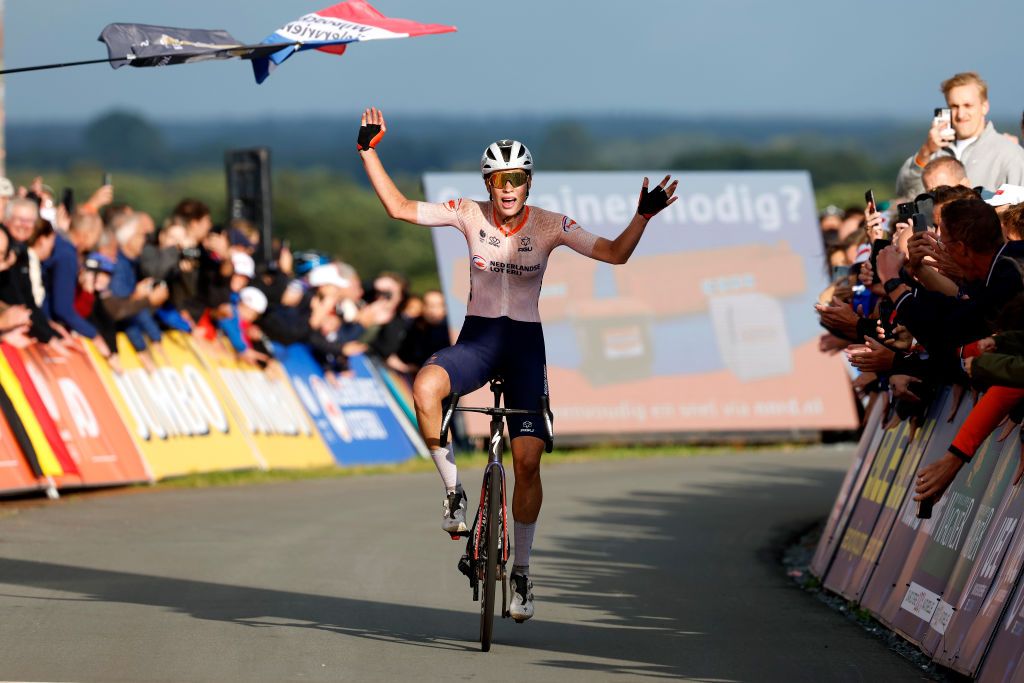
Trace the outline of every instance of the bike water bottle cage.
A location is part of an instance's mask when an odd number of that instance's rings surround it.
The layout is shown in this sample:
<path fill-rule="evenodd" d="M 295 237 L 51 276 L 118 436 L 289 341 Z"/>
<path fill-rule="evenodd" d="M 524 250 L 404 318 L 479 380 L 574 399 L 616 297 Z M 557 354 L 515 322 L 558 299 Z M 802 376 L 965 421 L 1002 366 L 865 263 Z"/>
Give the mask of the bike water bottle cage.
<path fill-rule="evenodd" d="M 646 219 L 649 220 L 668 205 L 668 196 L 664 188 L 659 185 L 653 190 L 642 189 L 637 212 Z"/>
<path fill-rule="evenodd" d="M 491 188 L 497 189 L 501 189 L 505 187 L 506 183 L 511 183 L 514 188 L 516 188 L 526 184 L 529 179 L 529 175 L 526 171 L 520 170 L 512 170 L 510 171 L 497 171 L 487 176 L 486 181 Z"/>
<path fill-rule="evenodd" d="M 357 149 L 361 151 L 373 148 L 377 145 L 384 135 L 380 124 L 365 124 L 360 126 L 357 141 Z"/>

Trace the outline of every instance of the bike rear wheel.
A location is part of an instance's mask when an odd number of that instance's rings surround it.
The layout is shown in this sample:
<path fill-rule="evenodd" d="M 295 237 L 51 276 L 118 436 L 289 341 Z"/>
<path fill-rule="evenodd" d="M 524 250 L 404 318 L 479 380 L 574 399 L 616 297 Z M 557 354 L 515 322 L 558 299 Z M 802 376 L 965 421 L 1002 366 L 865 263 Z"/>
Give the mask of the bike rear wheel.
<path fill-rule="evenodd" d="M 501 477 L 499 468 L 492 466 L 487 476 L 487 514 L 486 537 L 486 558 L 483 582 L 483 598 L 481 602 L 480 640 L 483 653 L 489 651 L 492 639 L 495 608 L 495 592 L 497 580 L 499 545 L 499 538 L 502 532 L 501 507 Z"/>

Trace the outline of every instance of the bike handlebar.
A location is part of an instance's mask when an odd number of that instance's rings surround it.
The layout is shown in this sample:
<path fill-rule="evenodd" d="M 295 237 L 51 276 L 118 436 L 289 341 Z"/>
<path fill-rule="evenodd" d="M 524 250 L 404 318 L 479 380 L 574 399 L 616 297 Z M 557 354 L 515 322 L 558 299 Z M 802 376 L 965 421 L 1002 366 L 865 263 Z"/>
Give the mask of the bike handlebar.
<path fill-rule="evenodd" d="M 538 414 L 536 410 L 508 408 L 459 407 L 458 402 L 461 394 L 453 393 L 450 397 L 450 403 L 442 418 L 440 438 L 440 447 L 446 447 L 449 439 L 449 433 L 454 415 L 457 411 L 482 413 L 492 416 L 527 415 Z M 540 412 L 543 419 L 545 431 L 544 439 L 545 443 L 545 452 L 551 453 L 553 449 L 553 414 L 550 409 L 550 399 L 545 395 L 540 398 Z"/>

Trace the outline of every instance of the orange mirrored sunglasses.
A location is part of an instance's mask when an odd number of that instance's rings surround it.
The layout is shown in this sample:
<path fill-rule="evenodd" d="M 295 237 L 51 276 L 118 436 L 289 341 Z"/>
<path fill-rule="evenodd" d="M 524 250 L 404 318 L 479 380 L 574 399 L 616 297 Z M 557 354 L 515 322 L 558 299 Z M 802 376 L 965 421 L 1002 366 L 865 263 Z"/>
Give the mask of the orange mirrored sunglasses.
<path fill-rule="evenodd" d="M 511 183 L 513 187 L 519 187 L 527 183 L 530 175 L 525 171 L 521 170 L 513 170 L 511 171 L 498 171 L 491 174 L 487 177 L 487 182 L 493 189 L 502 189 L 507 183 Z"/>

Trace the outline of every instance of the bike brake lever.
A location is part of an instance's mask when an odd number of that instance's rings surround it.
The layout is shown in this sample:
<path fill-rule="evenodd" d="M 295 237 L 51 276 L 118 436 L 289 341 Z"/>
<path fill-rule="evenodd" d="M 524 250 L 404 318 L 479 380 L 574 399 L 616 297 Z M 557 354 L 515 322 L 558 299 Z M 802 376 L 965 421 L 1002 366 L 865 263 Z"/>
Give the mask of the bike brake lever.
<path fill-rule="evenodd" d="M 448 436 L 452 420 L 460 397 L 460 393 L 451 393 L 449 406 L 443 417 L 440 435 L 440 447 L 446 447 L 448 443 Z"/>
<path fill-rule="evenodd" d="M 548 395 L 542 395 L 541 400 L 541 411 L 545 426 L 545 453 L 551 453 L 553 449 L 553 421 L 554 417 L 550 407 L 550 401 Z"/>

